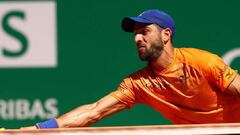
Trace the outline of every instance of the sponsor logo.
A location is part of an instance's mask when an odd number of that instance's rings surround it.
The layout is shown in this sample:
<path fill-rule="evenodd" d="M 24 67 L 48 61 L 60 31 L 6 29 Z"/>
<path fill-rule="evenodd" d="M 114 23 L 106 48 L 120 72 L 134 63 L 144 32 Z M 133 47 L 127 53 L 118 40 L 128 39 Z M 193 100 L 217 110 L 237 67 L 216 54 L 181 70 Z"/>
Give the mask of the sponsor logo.
<path fill-rule="evenodd" d="M 19 120 L 34 119 L 36 118 L 47 119 L 55 117 L 57 117 L 59 112 L 57 108 L 57 103 L 58 103 L 57 99 L 53 98 L 49 98 L 48 100 L 42 101 L 38 99 L 33 100 L 32 102 L 26 99 L 10 99 L 6 100 L 0 99 L 0 118 L 4 120 L 12 120 L 14 119 Z"/>
<path fill-rule="evenodd" d="M 56 6 L 55 1 L 0 1 L 0 56 L 0 67 L 57 67 L 57 59 L 56 26 Z"/>

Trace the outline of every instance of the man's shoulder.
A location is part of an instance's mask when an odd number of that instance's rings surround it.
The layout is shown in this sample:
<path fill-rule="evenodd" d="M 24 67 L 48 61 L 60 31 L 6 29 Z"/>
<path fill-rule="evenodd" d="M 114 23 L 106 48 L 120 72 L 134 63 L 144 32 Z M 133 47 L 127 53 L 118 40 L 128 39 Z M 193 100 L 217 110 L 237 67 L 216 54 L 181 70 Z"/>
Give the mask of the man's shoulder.
<path fill-rule="evenodd" d="M 199 63 L 197 64 L 208 62 L 213 61 L 217 58 L 219 57 L 215 54 L 209 51 L 196 48 L 177 48 L 178 52 L 179 52 L 178 54 L 178 58 L 182 61 L 193 63 Z"/>
<path fill-rule="evenodd" d="M 131 88 L 134 84 L 139 83 L 137 84 L 141 84 L 142 81 L 148 79 L 149 79 L 150 74 L 151 74 L 148 67 L 147 66 L 142 68 L 138 70 L 137 70 L 134 72 L 130 74 L 125 77 L 120 85 L 124 84 L 126 87 L 126 85 Z"/>
<path fill-rule="evenodd" d="M 139 78 L 144 76 L 148 76 L 150 71 L 148 66 L 147 66 L 143 67 L 144 68 L 139 69 L 128 76 L 128 77 L 135 78 Z"/>
<path fill-rule="evenodd" d="M 197 48 L 177 48 L 181 53 L 195 55 L 203 54 L 204 55 L 212 55 L 213 53 L 207 50 L 205 50 Z"/>
<path fill-rule="evenodd" d="M 131 82 L 136 82 L 147 79 L 152 78 L 149 76 L 152 76 L 154 74 L 152 70 L 147 66 L 144 67 L 139 69 L 132 73 L 128 75 L 124 78 L 124 81 Z"/>

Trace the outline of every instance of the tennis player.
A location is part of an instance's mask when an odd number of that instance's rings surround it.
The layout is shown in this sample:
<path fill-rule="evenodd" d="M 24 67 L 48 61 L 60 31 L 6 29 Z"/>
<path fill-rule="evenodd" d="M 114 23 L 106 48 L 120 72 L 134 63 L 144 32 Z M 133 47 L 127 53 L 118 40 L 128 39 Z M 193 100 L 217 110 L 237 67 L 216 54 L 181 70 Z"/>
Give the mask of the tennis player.
<path fill-rule="evenodd" d="M 175 22 L 171 16 L 163 11 L 153 9 L 145 11 L 136 17 L 127 17 L 123 18 L 121 26 L 124 31 L 133 33 L 136 46 L 140 59 L 148 63 L 145 67 L 128 76 L 124 79 L 116 90 L 110 93 L 95 103 L 80 106 L 62 115 L 62 116 L 38 123 L 34 126 L 24 128 L 27 129 L 62 128 L 83 127 L 88 126 L 99 121 L 105 117 L 126 109 L 130 109 L 136 104 L 146 104 L 157 111 L 175 124 L 215 123 L 229 123 L 240 122 L 240 77 L 237 71 L 226 65 L 220 57 L 210 52 L 194 48 L 176 48 L 173 44 L 173 40 L 176 29 Z"/>

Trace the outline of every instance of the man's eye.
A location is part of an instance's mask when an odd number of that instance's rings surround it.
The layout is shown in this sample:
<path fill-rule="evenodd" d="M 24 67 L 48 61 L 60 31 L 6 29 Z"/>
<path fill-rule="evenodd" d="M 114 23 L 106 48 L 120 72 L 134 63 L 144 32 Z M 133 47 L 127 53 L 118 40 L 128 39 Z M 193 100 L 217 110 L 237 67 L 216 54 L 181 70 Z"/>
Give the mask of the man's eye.
<path fill-rule="evenodd" d="M 144 35 L 148 33 L 148 30 L 143 30 L 142 34 L 144 34 Z"/>

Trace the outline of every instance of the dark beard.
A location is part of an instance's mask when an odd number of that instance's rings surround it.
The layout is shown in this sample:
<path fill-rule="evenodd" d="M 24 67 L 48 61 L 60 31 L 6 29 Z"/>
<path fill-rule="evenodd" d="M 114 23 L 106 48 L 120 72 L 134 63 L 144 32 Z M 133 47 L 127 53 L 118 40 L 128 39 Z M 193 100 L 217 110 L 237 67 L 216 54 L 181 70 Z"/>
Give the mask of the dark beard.
<path fill-rule="evenodd" d="M 147 61 L 149 62 L 157 60 L 162 53 L 163 49 L 163 44 L 159 44 L 161 45 L 153 45 L 149 48 L 146 48 L 146 51 L 142 53 L 139 53 L 139 58 L 143 61 Z"/>

